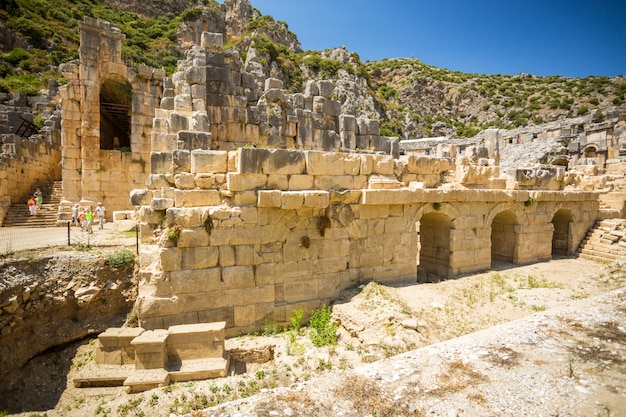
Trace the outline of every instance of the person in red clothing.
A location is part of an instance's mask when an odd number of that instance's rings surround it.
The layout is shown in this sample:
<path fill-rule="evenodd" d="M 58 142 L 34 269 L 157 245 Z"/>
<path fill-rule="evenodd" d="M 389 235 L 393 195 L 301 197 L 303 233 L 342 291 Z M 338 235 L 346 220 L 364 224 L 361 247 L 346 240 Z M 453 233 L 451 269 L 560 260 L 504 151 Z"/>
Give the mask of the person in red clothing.
<path fill-rule="evenodd" d="M 27 202 L 30 215 L 36 215 L 37 207 L 37 202 L 34 197 L 30 197 Z"/>

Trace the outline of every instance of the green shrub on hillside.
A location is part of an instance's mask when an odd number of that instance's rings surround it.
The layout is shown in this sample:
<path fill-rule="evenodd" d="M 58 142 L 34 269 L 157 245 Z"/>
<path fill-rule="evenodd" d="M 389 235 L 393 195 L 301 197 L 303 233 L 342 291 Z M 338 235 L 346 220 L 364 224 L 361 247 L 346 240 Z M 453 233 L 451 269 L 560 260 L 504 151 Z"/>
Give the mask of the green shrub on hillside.
<path fill-rule="evenodd" d="M 17 47 L 19 48 L 15 48 L 4 56 L 4 60 L 13 65 L 19 65 L 23 61 L 29 59 L 32 55 L 24 49 Z"/>

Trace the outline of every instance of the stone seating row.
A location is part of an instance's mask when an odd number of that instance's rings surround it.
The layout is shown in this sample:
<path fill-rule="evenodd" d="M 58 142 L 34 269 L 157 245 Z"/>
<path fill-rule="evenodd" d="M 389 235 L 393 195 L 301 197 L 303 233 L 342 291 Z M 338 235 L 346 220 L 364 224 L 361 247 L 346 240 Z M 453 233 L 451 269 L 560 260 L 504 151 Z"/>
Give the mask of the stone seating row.
<path fill-rule="evenodd" d="M 93 369 L 86 370 L 73 380 L 76 387 L 114 386 L 123 385 L 127 393 L 138 392 L 167 385 L 171 382 L 214 378 L 225 376 L 229 366 L 229 356 L 225 348 L 225 322 L 174 325 L 166 329 L 145 330 L 142 328 L 109 328 L 98 336 L 95 359 L 97 366 Z"/>

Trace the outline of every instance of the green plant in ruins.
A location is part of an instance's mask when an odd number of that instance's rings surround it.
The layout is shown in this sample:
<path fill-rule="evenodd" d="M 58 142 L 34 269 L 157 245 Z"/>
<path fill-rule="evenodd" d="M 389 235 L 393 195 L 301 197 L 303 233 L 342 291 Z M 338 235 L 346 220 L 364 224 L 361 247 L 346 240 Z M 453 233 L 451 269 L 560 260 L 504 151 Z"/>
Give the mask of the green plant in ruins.
<path fill-rule="evenodd" d="M 315 346 L 321 347 L 329 344 L 336 345 L 338 324 L 331 321 L 332 312 L 331 307 L 324 304 L 320 309 L 314 311 L 312 314 L 309 325 L 310 325 L 309 337 Z"/>
<path fill-rule="evenodd" d="M 292 325 L 292 329 L 297 332 L 300 330 L 302 322 L 304 310 L 303 308 L 299 308 L 301 309 L 297 309 L 292 312 L 292 317 L 290 317 L 290 321 Z"/>
<path fill-rule="evenodd" d="M 106 260 L 107 264 L 115 268 L 122 268 L 130 264 L 134 261 L 135 257 L 134 253 L 128 249 L 124 249 L 115 252 L 106 256 Z"/>

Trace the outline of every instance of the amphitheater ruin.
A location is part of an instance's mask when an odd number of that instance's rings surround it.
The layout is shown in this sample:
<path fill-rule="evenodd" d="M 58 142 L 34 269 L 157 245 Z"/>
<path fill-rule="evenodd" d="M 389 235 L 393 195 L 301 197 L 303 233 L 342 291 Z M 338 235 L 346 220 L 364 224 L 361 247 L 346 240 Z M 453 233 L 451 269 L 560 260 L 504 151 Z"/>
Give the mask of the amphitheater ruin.
<path fill-rule="evenodd" d="M 581 119 L 515 135 L 493 129 L 473 141 L 406 141 L 380 136 L 378 121 L 343 112 L 340 102 L 332 98 L 334 86 L 330 81 L 308 81 L 304 94 L 287 94 L 279 79 L 264 79 L 243 69 L 238 52 L 223 48 L 223 33 L 197 32 L 195 42 L 173 76 L 146 66 L 130 67 L 122 61 L 121 47 L 125 35 L 107 22 L 86 18 L 80 26 L 80 61 L 63 64 L 61 71 L 69 82 L 61 87 L 60 147 L 57 133 L 48 133 L 43 142 L 50 146 L 46 167 L 60 167 L 60 172 L 43 172 L 36 175 L 62 178 L 64 200 L 59 207 L 58 224 L 68 223 L 71 205 L 105 203 L 111 221 L 136 216 L 140 226 L 139 293 L 135 309 L 142 332 L 129 335 L 112 331 L 101 337 L 100 360 L 122 365 L 125 354 L 141 363 L 140 352 L 148 352 L 143 368 L 164 368 L 172 357 L 175 335 L 187 331 L 196 344 L 209 339 L 217 346 L 205 355 L 223 357 L 223 338 L 258 330 L 268 316 L 285 325 L 296 308 L 309 312 L 333 301 L 343 289 L 365 281 L 387 282 L 410 279 L 420 282 L 435 281 L 490 269 L 494 262 L 531 263 L 575 253 L 589 230 L 601 219 L 626 217 L 622 188 L 625 169 L 626 126 L 618 119 L 596 124 Z M 571 154 L 540 165 L 520 167 L 509 173 L 501 172 L 500 161 L 502 147 L 560 137 L 568 138 Z M 8 206 L 27 186 L 8 187 L 20 173 L 7 169 L 1 185 L 9 198 L 0 207 L 0 219 Z M 206 322 L 217 325 L 202 334 Z"/>

